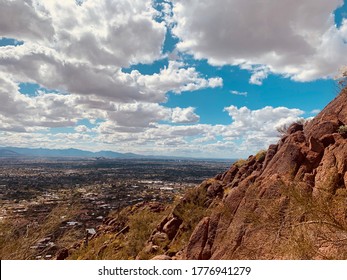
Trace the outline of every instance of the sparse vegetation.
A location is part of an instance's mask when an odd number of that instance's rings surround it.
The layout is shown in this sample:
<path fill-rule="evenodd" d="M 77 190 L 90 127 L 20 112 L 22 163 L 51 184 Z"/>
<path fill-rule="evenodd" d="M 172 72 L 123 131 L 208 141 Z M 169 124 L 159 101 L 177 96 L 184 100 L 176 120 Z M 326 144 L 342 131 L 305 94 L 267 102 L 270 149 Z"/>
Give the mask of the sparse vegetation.
<path fill-rule="evenodd" d="M 64 220 L 71 219 L 77 216 L 80 210 L 78 205 L 60 205 L 52 210 L 45 220 L 40 223 L 29 223 L 24 220 L 19 220 L 15 222 L 5 220 L 0 222 L 0 259 L 19 259 L 23 260 L 40 258 L 44 259 L 46 255 L 51 255 L 51 251 L 56 251 L 55 247 L 61 247 L 70 246 L 77 240 L 83 239 L 83 231 L 80 231 L 73 228 L 66 230 L 62 230 L 61 226 Z M 46 238 L 48 246 L 40 246 Z"/>
<path fill-rule="evenodd" d="M 76 250 L 68 259 L 82 259 L 86 260 L 101 259 L 117 259 L 128 260 L 135 259 L 137 256 L 141 259 L 148 259 L 152 257 L 151 253 L 141 252 L 141 251 L 153 230 L 162 219 L 162 218 L 168 214 L 171 208 L 169 206 L 165 211 L 157 213 L 153 212 L 146 208 L 133 210 L 130 206 L 121 211 L 112 215 L 113 217 L 122 222 L 123 226 L 129 229 L 125 232 L 120 234 L 119 232 L 103 234 L 91 240 L 88 244 L 88 246 L 83 246 Z"/>
<path fill-rule="evenodd" d="M 160 221 L 168 212 L 175 197 L 181 197 L 185 191 L 193 187 L 205 177 L 214 176 L 216 172 L 225 169 L 231 163 L 194 162 L 158 160 L 150 161 L 96 160 L 68 161 L 64 163 L 41 159 L 28 162 L 24 161 L 2 161 L 0 181 L 2 212 L 0 219 L 0 259 L 52 259 L 56 257 L 59 251 L 68 251 L 73 259 L 83 258 L 112 259 L 134 259 L 142 248 L 144 243 Z M 153 213 L 149 211 L 136 212 L 128 208 L 140 201 L 152 201 L 168 203 L 168 211 L 157 213 Z M 99 230 L 98 226 L 104 226 L 103 219 L 109 216 L 117 220 L 117 225 L 112 228 L 113 232 Z M 92 232 L 96 231 L 98 235 L 85 243 L 87 227 Z M 129 225 L 129 231 L 116 236 L 117 232 Z M 139 257 L 144 259 L 152 257 L 141 252 Z M 110 209 L 120 209 L 114 213 L 110 213 Z M 163 243 L 159 245 L 164 248 L 167 244 Z M 71 220 L 74 225 L 68 225 Z"/>
<path fill-rule="evenodd" d="M 175 253 L 183 249 L 188 243 L 189 239 L 195 228 L 195 227 L 203 217 L 207 216 L 211 213 L 209 207 L 212 200 L 207 194 L 207 188 L 212 184 L 216 183 L 215 179 L 208 179 L 199 186 L 195 188 L 188 191 L 185 196 L 184 200 L 178 203 L 174 209 L 173 215 L 179 218 L 183 221 L 177 234 L 173 241 L 170 244 L 169 249 L 169 253 Z"/>
<path fill-rule="evenodd" d="M 267 151 L 265 150 L 260 150 L 255 156 L 256 160 L 260 162 L 262 162 L 265 158 Z"/>
<path fill-rule="evenodd" d="M 295 121 L 291 123 L 286 123 L 279 126 L 276 129 L 279 134 L 280 137 L 286 136 L 288 134 L 288 130 L 291 125 L 296 124 L 303 125 L 307 124 L 308 121 L 307 120 L 303 118 L 300 118 Z"/>
<path fill-rule="evenodd" d="M 336 77 L 335 76 L 335 81 L 337 81 L 337 89 L 339 92 L 343 89 L 346 88 L 347 84 L 347 66 L 344 66 L 340 68 Z"/>
<path fill-rule="evenodd" d="M 169 247 L 169 253 L 175 253 L 183 249 L 188 243 L 190 237 L 195 227 L 203 217 L 208 215 L 208 211 L 207 208 L 202 206 L 203 205 L 198 205 L 193 202 L 189 202 L 179 209 L 175 211 L 183 221 L 181 228 L 178 233 L 176 237 L 172 242 Z"/>
<path fill-rule="evenodd" d="M 316 258 L 325 259 L 347 259 L 347 223 L 343 214 L 347 209 L 345 202 L 347 198 L 347 189 L 339 189 L 338 195 L 332 196 L 328 199 L 316 199 L 309 190 L 305 190 L 300 182 L 288 185 L 282 184 L 279 195 L 272 198 L 262 198 L 255 201 L 256 209 L 244 214 L 245 218 L 244 223 L 250 225 L 253 231 L 260 233 L 267 238 L 268 245 L 266 245 L 270 257 L 279 255 L 286 259 L 312 259 Z M 242 257 L 260 259 L 266 257 L 266 253 L 256 244 L 257 237 L 250 238 L 250 243 L 241 245 Z M 240 258 L 240 253 L 236 253 L 232 258 Z"/>
<path fill-rule="evenodd" d="M 239 168 L 243 166 L 243 165 L 247 163 L 248 162 L 244 159 L 240 159 L 238 160 L 233 164 L 235 165 Z"/>
<path fill-rule="evenodd" d="M 326 259 L 347 259 L 346 251 L 347 247 L 347 224 L 343 216 L 346 209 L 345 201 L 347 193 L 345 189 L 339 196 L 334 196 L 329 199 L 317 199 L 311 196 L 302 196 L 302 194 L 296 195 L 296 199 L 292 199 L 291 204 L 291 212 L 295 208 L 299 207 L 302 211 L 300 220 L 294 222 L 289 226 L 293 233 L 288 245 L 292 248 L 293 252 L 292 258 L 300 258 L 311 259 L 312 257 Z"/>
<path fill-rule="evenodd" d="M 288 124 L 284 124 L 276 128 L 277 132 L 278 132 L 280 137 L 282 137 L 286 135 L 287 135 L 287 133 L 289 126 Z"/>
<path fill-rule="evenodd" d="M 347 125 L 341 125 L 338 129 L 338 133 L 343 134 L 347 134 Z"/>

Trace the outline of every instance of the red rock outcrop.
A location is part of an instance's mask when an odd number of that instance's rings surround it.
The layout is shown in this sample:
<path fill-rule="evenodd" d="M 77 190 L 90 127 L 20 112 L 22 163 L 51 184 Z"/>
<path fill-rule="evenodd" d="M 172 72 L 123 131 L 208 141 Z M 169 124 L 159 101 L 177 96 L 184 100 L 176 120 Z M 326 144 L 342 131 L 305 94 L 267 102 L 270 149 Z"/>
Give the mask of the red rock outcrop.
<path fill-rule="evenodd" d="M 189 259 L 302 259 L 347 258 L 347 144 L 346 135 L 338 133 L 339 126 L 347 125 L 347 90 L 343 90 L 331 103 L 312 120 L 304 125 L 298 123 L 290 126 L 287 132 L 276 145 L 271 145 L 264 156 L 251 156 L 242 164 L 233 164 L 229 170 L 205 182 L 184 197 L 170 216 L 157 228 L 157 232 L 164 232 L 169 236 L 166 251 L 183 235 L 182 231 L 190 229 L 184 211 L 194 211 L 198 213 L 202 207 L 206 210 L 200 214 L 199 221 L 195 221 L 191 230 L 189 239 L 176 254 L 176 258 Z M 179 219 L 174 225 L 169 231 L 169 224 Z"/>

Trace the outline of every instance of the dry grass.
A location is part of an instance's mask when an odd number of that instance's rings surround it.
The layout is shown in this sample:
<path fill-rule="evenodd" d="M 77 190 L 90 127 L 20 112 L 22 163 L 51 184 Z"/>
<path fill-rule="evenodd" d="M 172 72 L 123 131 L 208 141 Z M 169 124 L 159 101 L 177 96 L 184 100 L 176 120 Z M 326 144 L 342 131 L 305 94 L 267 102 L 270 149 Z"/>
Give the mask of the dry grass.
<path fill-rule="evenodd" d="M 238 160 L 233 164 L 239 168 L 246 164 L 247 162 L 248 161 L 244 159 L 240 159 Z"/>
<path fill-rule="evenodd" d="M 265 150 L 260 150 L 255 156 L 257 161 L 262 162 L 265 158 L 267 151 Z"/>
<path fill-rule="evenodd" d="M 129 227 L 129 229 L 126 233 L 117 235 L 117 233 L 103 234 L 91 240 L 87 246 L 83 246 L 75 251 L 69 258 L 70 259 L 96 260 L 97 259 L 120 260 L 130 260 L 135 259 L 144 247 L 146 242 L 155 228 L 163 218 L 164 216 L 168 215 L 170 208 L 169 208 L 162 212 L 156 213 L 146 209 L 139 209 L 132 212 L 131 207 L 127 207 L 120 212 L 113 215 L 119 220 L 126 221 L 124 225 Z M 152 257 L 152 255 L 142 253 L 139 257 L 142 259 L 148 259 Z"/>
<path fill-rule="evenodd" d="M 289 202 L 285 208 L 279 209 L 276 213 L 276 207 L 271 208 L 276 204 L 276 200 L 268 204 L 267 208 L 272 214 L 271 219 L 266 219 L 264 225 L 268 227 L 272 225 L 274 230 L 277 230 L 275 243 L 279 253 L 286 258 L 291 259 L 347 259 L 347 222 L 345 218 L 347 195 L 347 189 L 341 189 L 337 194 L 318 199 L 312 196 L 310 192 L 303 191 L 299 183 L 295 183 L 290 186 L 286 187 L 282 190 L 284 196 Z"/>
<path fill-rule="evenodd" d="M 53 246 L 58 247 L 63 247 L 71 244 L 80 238 L 80 234 L 74 230 L 68 231 L 62 231 L 61 226 L 63 221 L 62 216 L 65 220 L 75 217 L 79 211 L 79 205 L 60 205 L 53 209 L 47 217 L 39 224 L 29 222 L 25 220 L 20 221 L 16 220 L 5 220 L 0 223 L 0 259 L 17 259 L 21 260 L 34 259 L 38 256 L 44 256 L 54 250 Z M 44 248 L 35 248 L 41 239 L 51 237 L 50 241 L 55 243 Z"/>
<path fill-rule="evenodd" d="M 347 222 L 346 218 L 347 208 L 347 190 L 344 188 L 338 188 L 334 195 L 318 199 L 312 196 L 312 193 L 300 183 L 293 183 L 288 186 L 284 184 L 279 187 L 279 193 L 276 197 L 260 198 L 247 196 L 247 200 L 250 202 L 246 207 L 239 209 L 235 217 L 228 215 L 228 212 L 222 212 L 225 219 L 229 219 L 233 218 L 234 223 L 231 227 L 236 228 L 242 224 L 247 233 L 247 237 L 239 246 L 235 251 L 231 250 L 227 258 L 242 259 L 347 259 Z M 219 240 L 219 242 L 226 242 L 230 244 L 229 240 L 230 236 L 226 236 L 224 240 Z"/>

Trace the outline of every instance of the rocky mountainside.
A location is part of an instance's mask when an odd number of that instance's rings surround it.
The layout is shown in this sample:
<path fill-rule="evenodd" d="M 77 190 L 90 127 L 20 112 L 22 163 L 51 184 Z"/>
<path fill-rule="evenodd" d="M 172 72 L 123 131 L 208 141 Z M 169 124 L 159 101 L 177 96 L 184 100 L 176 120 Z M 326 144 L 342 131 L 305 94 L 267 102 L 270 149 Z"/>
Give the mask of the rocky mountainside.
<path fill-rule="evenodd" d="M 236 162 L 225 172 L 203 182 L 198 186 L 190 190 L 173 206 L 154 206 L 150 203 L 127 209 L 112 219 L 108 218 L 85 247 L 82 242 L 77 250 L 69 250 L 65 257 L 82 259 L 86 258 L 169 259 L 347 259 L 347 92 L 345 88 L 326 108 L 312 120 L 304 124 L 294 122 L 287 130 L 277 144 L 270 145 L 267 151 L 262 151 L 246 160 Z"/>
<path fill-rule="evenodd" d="M 158 258 L 189 259 L 347 259 L 347 97 L 346 88 L 318 115 L 306 124 L 293 123 L 277 144 L 270 145 L 267 151 L 249 157 L 246 161 L 234 163 L 230 169 L 212 179 L 207 180 L 184 196 L 173 210 L 156 228 L 147 242 L 144 251 L 161 254 Z"/>

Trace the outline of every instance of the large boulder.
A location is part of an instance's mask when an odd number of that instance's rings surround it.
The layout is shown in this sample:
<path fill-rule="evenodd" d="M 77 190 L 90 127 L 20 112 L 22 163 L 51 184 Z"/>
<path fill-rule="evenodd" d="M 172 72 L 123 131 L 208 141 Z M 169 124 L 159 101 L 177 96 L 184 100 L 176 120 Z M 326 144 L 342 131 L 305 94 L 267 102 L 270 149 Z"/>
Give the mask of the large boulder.
<path fill-rule="evenodd" d="M 203 255 L 202 255 L 208 236 L 208 230 L 210 219 L 209 217 L 204 217 L 195 228 L 194 232 L 192 234 L 188 243 L 186 255 L 187 259 L 194 260 L 199 260 L 203 259 Z"/>
<path fill-rule="evenodd" d="M 163 227 L 163 232 L 167 234 L 167 235 L 170 240 L 174 238 L 182 222 L 183 221 L 177 218 L 178 217 L 174 217 L 168 221 Z"/>

